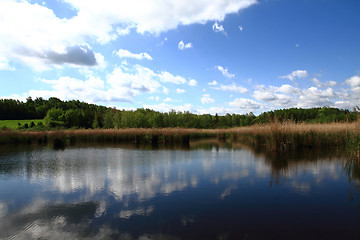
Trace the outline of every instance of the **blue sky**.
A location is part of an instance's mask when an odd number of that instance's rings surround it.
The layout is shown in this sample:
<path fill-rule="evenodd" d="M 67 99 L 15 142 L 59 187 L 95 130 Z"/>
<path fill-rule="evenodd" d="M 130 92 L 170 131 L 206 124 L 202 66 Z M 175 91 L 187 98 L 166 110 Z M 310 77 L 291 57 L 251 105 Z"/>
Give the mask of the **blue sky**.
<path fill-rule="evenodd" d="M 1 0 L 0 5 L 0 97 L 24 100 L 28 97 L 57 97 L 63 100 L 75 99 L 91 103 L 123 109 L 149 108 L 166 112 L 171 110 L 213 114 L 261 112 L 277 109 L 296 107 L 306 108 L 326 106 L 351 109 L 360 104 L 360 1 L 352 0 L 187 0 L 180 1 L 166 0 L 99 1 L 91 0 L 53 0 L 49 1 Z"/>

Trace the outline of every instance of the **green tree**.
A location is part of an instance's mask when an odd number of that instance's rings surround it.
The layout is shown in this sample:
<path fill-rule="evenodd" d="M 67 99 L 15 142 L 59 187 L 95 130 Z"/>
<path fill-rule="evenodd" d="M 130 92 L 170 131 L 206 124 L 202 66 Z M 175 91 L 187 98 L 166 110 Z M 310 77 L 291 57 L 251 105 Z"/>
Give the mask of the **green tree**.
<path fill-rule="evenodd" d="M 116 111 L 115 115 L 114 116 L 114 127 L 118 129 L 121 128 L 121 111 Z"/>
<path fill-rule="evenodd" d="M 95 115 L 92 127 L 97 129 L 98 128 L 103 128 L 104 124 L 103 123 L 103 116 L 101 112 L 97 112 Z"/>
<path fill-rule="evenodd" d="M 114 128 L 114 117 L 116 110 L 114 109 L 109 109 L 105 114 L 104 116 L 103 127 L 107 129 Z"/>
<path fill-rule="evenodd" d="M 44 122 L 47 127 L 59 127 L 64 126 L 63 116 L 64 112 L 63 109 L 54 107 L 49 110 L 48 111 L 44 119 Z"/>

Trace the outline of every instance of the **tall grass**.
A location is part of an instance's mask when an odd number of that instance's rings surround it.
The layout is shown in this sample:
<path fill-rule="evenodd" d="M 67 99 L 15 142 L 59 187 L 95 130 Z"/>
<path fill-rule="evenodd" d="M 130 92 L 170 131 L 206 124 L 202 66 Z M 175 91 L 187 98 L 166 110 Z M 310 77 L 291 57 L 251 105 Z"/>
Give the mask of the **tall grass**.
<path fill-rule="evenodd" d="M 256 125 L 249 127 L 231 129 L 234 140 L 240 142 L 253 146 L 255 148 L 261 148 L 268 151 L 279 152 L 286 152 L 294 150 L 315 148 L 319 149 L 334 146 L 342 147 L 344 150 L 348 151 L 352 158 L 360 159 L 360 120 L 350 123 L 338 123 L 316 124 L 297 124 L 290 122 L 280 123 L 277 121 L 264 125 Z"/>
<path fill-rule="evenodd" d="M 126 129 L 90 129 L 46 131 L 29 131 L 31 132 L 6 130 L 0 131 L 0 144 L 11 143 L 50 143 L 61 147 L 78 143 L 89 143 L 104 142 L 111 143 L 126 142 L 138 144 L 143 143 L 150 143 L 155 145 L 159 143 L 165 143 L 188 146 L 190 140 L 206 138 L 217 138 L 222 141 L 228 141 L 239 142 L 255 148 L 261 148 L 268 151 L 279 152 L 285 152 L 307 148 L 325 148 L 329 146 L 338 146 L 343 148 L 348 151 L 353 158 L 360 159 L 360 120 L 350 123 L 305 124 L 297 124 L 290 122 L 280 123 L 278 120 L 268 124 L 258 125 L 228 129 L 185 129 L 181 128 L 143 129 L 132 128 Z"/>

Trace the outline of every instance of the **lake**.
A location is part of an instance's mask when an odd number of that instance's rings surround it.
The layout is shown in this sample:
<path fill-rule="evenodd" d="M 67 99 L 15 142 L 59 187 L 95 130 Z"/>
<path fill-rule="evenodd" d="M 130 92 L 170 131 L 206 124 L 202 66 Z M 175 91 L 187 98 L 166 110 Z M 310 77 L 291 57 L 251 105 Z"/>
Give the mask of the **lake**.
<path fill-rule="evenodd" d="M 3 146 L 0 150 L 0 239 L 182 239 L 360 239 L 360 210 L 358 166 L 349 164 L 348 160 L 341 156 L 339 149 L 313 150 L 278 155 L 214 142 L 206 143 L 191 143 L 188 149 L 175 149 L 143 147 L 134 147 L 127 145 L 80 146 L 57 150 L 48 147 L 30 146 Z"/>

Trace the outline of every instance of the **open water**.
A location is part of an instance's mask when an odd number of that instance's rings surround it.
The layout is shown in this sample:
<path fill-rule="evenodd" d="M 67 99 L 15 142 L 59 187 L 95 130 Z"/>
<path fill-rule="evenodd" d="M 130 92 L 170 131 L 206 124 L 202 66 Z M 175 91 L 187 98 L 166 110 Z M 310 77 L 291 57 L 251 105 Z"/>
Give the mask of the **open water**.
<path fill-rule="evenodd" d="M 311 151 L 280 155 L 272 153 L 256 153 L 249 149 L 214 144 L 193 144 L 187 149 L 157 149 L 122 146 L 88 146 L 67 148 L 63 150 L 56 150 L 46 147 L 1 147 L 0 152 L 0 239 L 181 239 L 360 239 L 360 209 L 358 167 L 342 157 L 337 150 Z"/>

